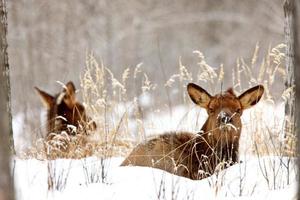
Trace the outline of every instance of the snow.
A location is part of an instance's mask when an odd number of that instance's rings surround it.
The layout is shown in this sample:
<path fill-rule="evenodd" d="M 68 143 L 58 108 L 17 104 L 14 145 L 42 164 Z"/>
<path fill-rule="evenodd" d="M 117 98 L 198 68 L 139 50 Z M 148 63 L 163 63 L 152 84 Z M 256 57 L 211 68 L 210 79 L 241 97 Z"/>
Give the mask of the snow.
<path fill-rule="evenodd" d="M 116 157 L 103 160 L 93 157 L 79 160 L 61 159 L 51 161 L 31 159 L 23 160 L 15 157 L 13 165 L 17 197 L 20 200 L 35 200 L 47 199 L 52 200 L 81 199 L 128 199 L 132 200 L 163 199 L 236 199 L 258 199 L 287 200 L 296 199 L 297 175 L 296 159 L 291 157 L 275 156 L 271 155 L 265 156 L 253 155 L 249 153 L 249 146 L 258 129 L 263 133 L 266 128 L 280 134 L 278 129 L 282 128 L 284 112 L 283 104 L 276 105 L 265 102 L 261 102 L 253 108 L 245 111 L 242 117 L 243 128 L 241 142 L 241 162 L 206 179 L 195 181 L 173 175 L 161 170 L 147 167 L 119 166 L 124 158 Z M 206 111 L 197 107 L 178 106 L 170 110 L 155 111 L 145 117 L 144 122 L 146 136 L 151 136 L 165 132 L 183 130 L 195 132 L 199 131 L 207 116 Z M 20 127 L 23 117 L 21 115 L 14 119 L 14 129 L 18 144 L 23 145 L 22 136 Z M 51 175 L 55 189 L 48 190 L 48 175 L 49 171 Z M 134 131 L 136 127 L 129 121 L 129 127 Z M 117 109 L 126 111 L 127 105 Z"/>
<path fill-rule="evenodd" d="M 70 160 L 64 159 L 53 161 L 23 160 L 16 159 L 15 166 L 15 173 L 17 188 L 17 197 L 22 200 L 49 199 L 140 199 L 219 199 L 296 199 L 296 191 L 297 185 L 295 177 L 296 172 L 295 159 L 285 157 L 268 156 L 261 158 L 253 157 L 245 158 L 241 164 L 237 164 L 226 169 L 213 176 L 199 181 L 195 181 L 173 175 L 158 169 L 143 167 L 135 167 L 131 166 L 123 167 L 119 166 L 123 158 L 112 158 L 102 161 L 94 157 L 83 160 Z M 60 190 L 47 191 L 47 167 L 49 163 L 55 168 L 57 182 L 63 179 Z M 101 179 L 91 183 L 89 177 L 101 177 L 103 169 L 105 176 L 103 184 Z M 290 168 L 283 167 L 289 160 L 291 163 Z M 265 164 L 263 168 L 260 167 L 261 162 Z M 62 184 L 65 179 L 67 185 Z M 289 183 L 287 183 L 287 177 L 289 177 Z"/>
<path fill-rule="evenodd" d="M 42 136 L 42 131 L 40 130 L 46 130 L 46 124 L 45 126 L 46 118 L 46 110 L 44 109 L 41 110 L 39 109 L 35 110 L 31 110 L 30 112 L 26 113 L 20 112 L 16 114 L 12 117 L 12 123 L 14 142 L 16 152 L 20 152 L 25 149 L 31 146 L 34 139 L 36 139 Z M 27 116 L 31 114 L 33 116 Z M 44 122 L 41 125 L 40 122 Z"/>
<path fill-rule="evenodd" d="M 13 116 L 12 120 L 13 134 L 15 146 L 18 147 L 18 148 L 23 146 L 23 142 L 25 142 L 23 138 L 22 139 L 22 135 L 25 117 L 23 113 L 19 113 L 14 116 Z"/>

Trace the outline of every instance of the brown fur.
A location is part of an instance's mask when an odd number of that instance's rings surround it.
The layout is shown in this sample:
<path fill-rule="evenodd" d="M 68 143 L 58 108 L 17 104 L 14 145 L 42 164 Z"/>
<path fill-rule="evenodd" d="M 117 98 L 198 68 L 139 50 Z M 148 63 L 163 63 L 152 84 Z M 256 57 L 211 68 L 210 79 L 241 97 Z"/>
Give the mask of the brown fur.
<path fill-rule="evenodd" d="M 227 90 L 224 94 L 219 94 L 212 96 L 199 86 L 192 83 L 188 84 L 188 92 L 193 102 L 206 109 L 208 113 L 208 117 L 201 130 L 198 134 L 185 132 L 175 133 L 166 133 L 150 140 L 135 147 L 128 157 L 123 161 L 122 166 L 130 165 L 154 167 L 181 176 L 195 180 L 201 179 L 209 176 L 219 169 L 225 168 L 229 165 L 238 162 L 238 158 L 239 140 L 242 126 L 240 118 L 243 110 L 256 104 L 260 99 L 264 91 L 263 86 L 260 85 L 248 90 L 238 97 L 234 93 L 232 89 Z"/>
<path fill-rule="evenodd" d="M 96 124 L 90 118 L 86 116 L 85 108 L 81 103 L 77 102 L 75 94 L 76 90 L 74 84 L 70 80 L 64 87 L 63 91 L 53 96 L 43 91 L 36 87 L 35 88 L 41 98 L 44 105 L 47 109 L 47 136 L 50 133 L 60 133 L 63 131 L 67 132 L 67 134 L 72 135 L 78 133 L 86 132 L 86 130 L 93 130 L 96 128 Z M 77 132 L 74 132 L 68 125 L 71 125 L 77 128 Z"/>

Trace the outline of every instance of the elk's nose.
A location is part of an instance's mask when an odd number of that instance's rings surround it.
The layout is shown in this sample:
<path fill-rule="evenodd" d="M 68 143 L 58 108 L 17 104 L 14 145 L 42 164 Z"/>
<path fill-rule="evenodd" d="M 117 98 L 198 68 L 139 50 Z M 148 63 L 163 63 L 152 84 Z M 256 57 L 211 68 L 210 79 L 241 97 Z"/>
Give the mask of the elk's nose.
<path fill-rule="evenodd" d="M 219 119 L 222 124 L 224 124 L 231 123 L 232 119 L 230 115 L 223 111 L 221 111 L 219 115 Z"/>

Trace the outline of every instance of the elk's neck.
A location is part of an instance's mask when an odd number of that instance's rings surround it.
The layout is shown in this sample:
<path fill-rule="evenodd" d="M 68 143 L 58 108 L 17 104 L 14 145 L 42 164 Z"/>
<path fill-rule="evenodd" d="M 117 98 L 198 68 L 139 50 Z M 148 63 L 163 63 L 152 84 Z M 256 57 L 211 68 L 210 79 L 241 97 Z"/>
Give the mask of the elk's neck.
<path fill-rule="evenodd" d="M 206 141 L 208 145 L 216 150 L 221 150 L 225 148 L 232 148 L 230 147 L 238 148 L 239 144 L 239 138 L 241 130 L 241 128 L 240 126 L 237 130 L 233 129 L 230 131 L 226 132 L 226 133 L 219 129 L 220 128 L 213 127 L 211 123 L 209 123 L 209 120 L 206 120 L 206 121 L 202 127 L 201 132 L 202 138 Z M 224 136 L 225 134 L 226 136 L 226 137 Z"/>

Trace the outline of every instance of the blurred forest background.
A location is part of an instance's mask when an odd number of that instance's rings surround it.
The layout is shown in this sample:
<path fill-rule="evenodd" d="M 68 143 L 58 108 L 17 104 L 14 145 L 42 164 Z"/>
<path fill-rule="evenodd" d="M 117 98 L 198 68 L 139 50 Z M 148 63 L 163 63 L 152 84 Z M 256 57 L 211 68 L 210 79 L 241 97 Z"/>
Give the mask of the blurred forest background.
<path fill-rule="evenodd" d="M 221 1 L 201 0 L 149 0 L 145 1 L 131 0 L 127 1 L 115 0 L 50 0 L 8 0 L 8 27 L 9 61 L 11 69 L 12 109 L 14 117 L 19 113 L 24 113 L 25 121 L 30 122 L 39 117 L 42 105 L 33 88 L 37 86 L 51 93 L 55 93 L 60 89 L 60 85 L 56 83 L 57 80 L 65 83 L 70 80 L 74 81 L 78 89 L 80 84 L 80 74 L 84 73 L 86 55 L 93 52 L 97 60 L 102 61 L 119 79 L 126 68 L 134 69 L 139 63 L 143 63 L 142 68 L 148 75 L 151 81 L 162 87 L 168 78 L 178 70 L 179 60 L 192 71 L 198 67 L 197 63 L 198 59 L 193 53 L 194 49 L 203 52 L 209 65 L 216 67 L 224 65 L 225 74 L 224 87 L 232 86 L 231 74 L 232 67 L 236 66 L 236 59 L 241 57 L 248 61 L 251 60 L 256 44 L 260 45 L 259 60 L 267 52 L 270 45 L 276 45 L 284 42 L 282 0 L 225 0 Z M 165 90 L 161 89 L 155 99 L 158 103 L 166 101 Z M 139 91 L 128 89 L 128 96 L 140 96 Z M 176 91 L 171 95 L 172 105 L 180 104 L 176 99 Z M 284 86 L 282 78 L 276 84 L 277 89 L 282 91 Z M 34 120 L 33 128 L 40 127 L 40 120 Z"/>

